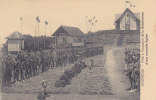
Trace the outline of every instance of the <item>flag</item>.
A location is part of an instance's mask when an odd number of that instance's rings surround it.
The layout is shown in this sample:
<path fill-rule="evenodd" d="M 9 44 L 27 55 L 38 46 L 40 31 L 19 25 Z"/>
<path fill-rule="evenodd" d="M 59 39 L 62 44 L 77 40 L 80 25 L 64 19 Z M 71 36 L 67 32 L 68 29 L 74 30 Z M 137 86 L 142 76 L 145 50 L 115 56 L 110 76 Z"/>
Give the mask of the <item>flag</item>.
<path fill-rule="evenodd" d="M 126 0 L 126 3 L 130 3 L 130 2 Z"/>
<path fill-rule="evenodd" d="M 45 21 L 45 25 L 48 25 L 48 23 L 49 22 Z"/>
<path fill-rule="evenodd" d="M 24 19 L 21 17 L 20 20 L 21 21 Z"/>
<path fill-rule="evenodd" d="M 95 16 L 92 18 L 95 19 Z"/>
<path fill-rule="evenodd" d="M 131 4 L 130 3 L 130 7 L 135 7 L 135 5 Z"/>
<path fill-rule="evenodd" d="M 40 20 L 38 16 L 37 15 L 36 20 L 39 24 L 40 22 Z"/>
<path fill-rule="evenodd" d="M 92 20 L 91 18 L 90 20 L 87 21 L 91 23 L 92 21 Z"/>
<path fill-rule="evenodd" d="M 97 21 L 99 20 L 95 20 L 95 23 L 99 22 Z"/>

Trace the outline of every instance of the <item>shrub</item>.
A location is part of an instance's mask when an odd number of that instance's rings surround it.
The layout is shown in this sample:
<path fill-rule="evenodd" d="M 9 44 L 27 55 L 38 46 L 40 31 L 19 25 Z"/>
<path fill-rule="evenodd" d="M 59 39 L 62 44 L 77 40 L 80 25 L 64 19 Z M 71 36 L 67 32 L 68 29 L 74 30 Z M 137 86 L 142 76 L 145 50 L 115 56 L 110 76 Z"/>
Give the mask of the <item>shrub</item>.
<path fill-rule="evenodd" d="M 63 74 L 59 79 L 59 80 L 55 82 L 55 87 L 65 87 L 65 86 L 70 84 L 71 79 L 77 75 L 77 74 L 81 73 L 81 70 L 87 67 L 85 63 L 86 62 L 82 62 L 78 63 L 75 63 L 73 67 L 72 66 L 71 70 L 66 70 Z"/>

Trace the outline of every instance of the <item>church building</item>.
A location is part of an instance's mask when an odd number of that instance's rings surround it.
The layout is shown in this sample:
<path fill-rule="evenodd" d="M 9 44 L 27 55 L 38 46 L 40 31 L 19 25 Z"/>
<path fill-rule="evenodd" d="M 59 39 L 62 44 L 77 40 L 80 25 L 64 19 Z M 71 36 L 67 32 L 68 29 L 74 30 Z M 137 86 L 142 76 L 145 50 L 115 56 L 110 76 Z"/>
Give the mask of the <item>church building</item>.
<path fill-rule="evenodd" d="M 128 8 L 121 14 L 117 14 L 115 17 L 115 24 L 116 30 L 140 30 L 140 14 L 138 13 L 134 13 Z"/>

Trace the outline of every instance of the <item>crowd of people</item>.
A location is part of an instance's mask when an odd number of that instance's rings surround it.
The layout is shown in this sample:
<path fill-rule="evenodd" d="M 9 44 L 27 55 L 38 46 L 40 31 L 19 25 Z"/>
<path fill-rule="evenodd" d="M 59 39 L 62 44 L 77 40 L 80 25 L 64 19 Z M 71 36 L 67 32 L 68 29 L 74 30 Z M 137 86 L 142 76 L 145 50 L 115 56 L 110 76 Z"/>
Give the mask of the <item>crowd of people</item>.
<path fill-rule="evenodd" d="M 11 54 L 3 55 L 2 60 L 2 78 L 3 86 L 7 86 L 13 83 L 24 80 L 31 77 L 38 75 L 40 73 L 45 72 L 54 67 L 62 67 L 67 65 L 65 64 L 69 64 L 74 63 L 80 59 L 82 59 L 99 55 L 103 54 L 103 47 L 81 47 L 79 48 L 67 48 L 50 50 L 46 51 L 38 52 L 19 52 L 18 54 L 14 55 Z"/>
<path fill-rule="evenodd" d="M 129 92 L 135 92 L 139 91 L 140 87 L 140 50 L 138 49 L 125 49 L 125 69 L 127 73 L 126 76 L 129 78 L 130 82 L 130 88 L 128 88 Z"/>

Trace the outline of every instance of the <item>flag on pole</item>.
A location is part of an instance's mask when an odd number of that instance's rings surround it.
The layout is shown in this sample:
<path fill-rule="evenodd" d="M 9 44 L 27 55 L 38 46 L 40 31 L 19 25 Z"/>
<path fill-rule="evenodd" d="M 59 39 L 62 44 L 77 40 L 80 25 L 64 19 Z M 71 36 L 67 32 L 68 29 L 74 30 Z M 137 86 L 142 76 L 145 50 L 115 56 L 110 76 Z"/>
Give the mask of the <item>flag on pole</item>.
<path fill-rule="evenodd" d="M 45 21 L 45 25 L 48 25 L 48 23 L 49 22 Z"/>
<path fill-rule="evenodd" d="M 95 23 L 99 22 L 97 21 L 99 20 L 95 20 Z"/>
<path fill-rule="evenodd" d="M 90 20 L 87 21 L 91 23 L 92 21 L 92 20 L 91 18 Z"/>
<path fill-rule="evenodd" d="M 95 19 L 95 16 L 92 18 Z"/>
<path fill-rule="evenodd" d="M 40 22 L 40 20 L 38 16 L 37 15 L 36 20 L 39 24 Z"/>
<path fill-rule="evenodd" d="M 136 6 L 131 3 L 130 4 L 130 7 L 134 7 Z"/>
<path fill-rule="evenodd" d="M 130 3 L 130 2 L 126 0 L 126 3 Z"/>
<path fill-rule="evenodd" d="M 20 20 L 21 21 L 24 19 L 21 17 Z"/>

